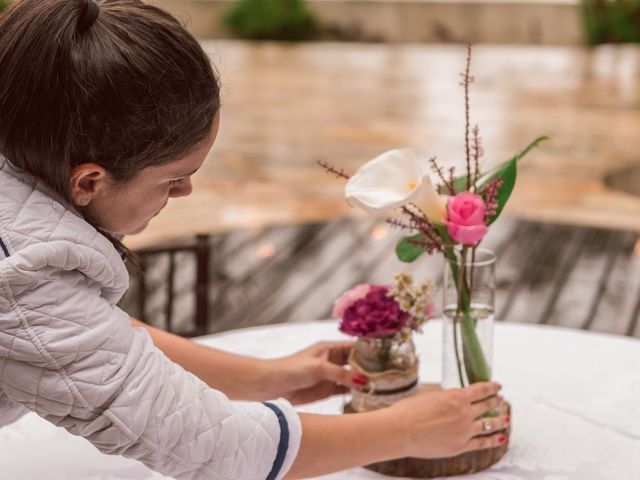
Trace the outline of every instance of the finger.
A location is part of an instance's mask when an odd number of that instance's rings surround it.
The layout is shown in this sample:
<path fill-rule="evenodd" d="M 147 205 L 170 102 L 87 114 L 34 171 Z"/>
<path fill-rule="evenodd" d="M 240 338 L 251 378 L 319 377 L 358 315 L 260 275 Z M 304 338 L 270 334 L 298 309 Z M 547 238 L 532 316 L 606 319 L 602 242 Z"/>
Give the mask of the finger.
<path fill-rule="evenodd" d="M 308 350 L 315 353 L 322 353 L 329 352 L 333 350 L 341 351 L 346 350 L 350 350 L 356 342 L 350 341 L 320 341 L 308 347 Z"/>
<path fill-rule="evenodd" d="M 332 350 L 341 351 L 350 351 L 356 343 L 352 341 L 336 341 L 334 342 L 325 342 L 325 345 Z"/>
<path fill-rule="evenodd" d="M 362 387 L 366 382 L 361 378 L 357 378 L 363 376 L 354 376 L 352 372 L 340 366 L 327 362 L 322 364 L 320 371 L 320 376 L 322 380 L 327 380 L 335 382 L 336 384 L 351 388 L 355 388 Z"/>
<path fill-rule="evenodd" d="M 472 385 L 466 388 L 467 393 L 471 402 L 474 403 L 496 395 L 502 387 L 498 383 L 492 382 L 479 382 Z"/>
<path fill-rule="evenodd" d="M 348 393 L 350 390 L 350 388 L 345 386 L 339 385 L 336 384 L 334 390 L 334 394 L 341 394 Z"/>
<path fill-rule="evenodd" d="M 349 357 L 352 350 L 354 346 L 354 342 L 337 342 L 330 345 L 328 359 L 332 363 L 339 365 L 344 365 L 348 363 Z"/>
<path fill-rule="evenodd" d="M 499 417 L 490 417 L 479 419 L 474 422 L 474 430 L 475 436 L 484 436 L 496 433 L 507 428 L 509 420 L 509 416 L 501 416 Z"/>
<path fill-rule="evenodd" d="M 323 393 L 323 397 L 329 397 L 335 395 L 347 393 L 350 391 L 350 388 L 346 386 L 340 385 L 331 381 L 325 381 L 318 385 L 318 389 Z"/>
<path fill-rule="evenodd" d="M 471 413 L 474 418 L 477 418 L 494 409 L 501 406 L 504 402 L 503 398 L 499 396 L 494 396 L 472 404 L 471 409 Z"/>
<path fill-rule="evenodd" d="M 345 348 L 351 348 L 356 343 L 353 341 L 343 340 L 345 341 L 324 341 L 318 342 L 312 346 L 317 347 L 323 349 L 331 349 L 336 348 L 340 349 Z"/>
<path fill-rule="evenodd" d="M 497 433 L 492 435 L 475 437 L 470 440 L 467 444 L 463 450 L 463 452 L 493 448 L 497 447 L 501 445 L 507 441 L 507 436 L 503 433 Z"/>

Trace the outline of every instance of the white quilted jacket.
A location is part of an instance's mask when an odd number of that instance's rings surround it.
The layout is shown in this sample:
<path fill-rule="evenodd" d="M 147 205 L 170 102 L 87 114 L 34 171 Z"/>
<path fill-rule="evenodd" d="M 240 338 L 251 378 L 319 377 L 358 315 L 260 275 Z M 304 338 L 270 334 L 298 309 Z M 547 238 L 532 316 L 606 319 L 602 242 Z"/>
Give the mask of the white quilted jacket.
<path fill-rule="evenodd" d="M 131 327 L 128 315 L 116 306 L 129 284 L 125 266 L 111 243 L 41 184 L 17 172 L 0 157 L 0 425 L 8 424 L 29 410 L 76 435 L 82 436 L 104 453 L 122 455 L 139 460 L 154 470 L 179 479 L 281 479 L 289 469 L 297 453 L 301 436 L 300 420 L 290 404 L 283 400 L 266 403 L 233 402 L 172 362 L 154 346 L 145 330 Z"/>

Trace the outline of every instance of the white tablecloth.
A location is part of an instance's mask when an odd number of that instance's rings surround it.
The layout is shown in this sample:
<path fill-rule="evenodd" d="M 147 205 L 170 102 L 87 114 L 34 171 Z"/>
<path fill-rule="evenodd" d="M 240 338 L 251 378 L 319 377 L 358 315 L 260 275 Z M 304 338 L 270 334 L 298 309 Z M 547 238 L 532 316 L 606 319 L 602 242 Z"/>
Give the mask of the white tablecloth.
<path fill-rule="evenodd" d="M 511 324 L 496 324 L 494 377 L 504 385 L 504 393 L 513 406 L 511 451 L 492 469 L 471 476 L 455 477 L 482 480 L 640 480 L 640 340 L 548 327 Z M 0 430 L 0 480 L 114 480 L 126 479 L 153 480 L 167 478 L 149 470 L 140 463 L 122 458 L 102 455 L 87 442 L 45 422 L 32 413 L 13 424 Z M 199 339 L 204 344 L 226 350 L 265 358 L 286 355 L 321 339 L 343 339 L 334 321 L 289 324 L 241 330 Z M 426 326 L 424 334 L 417 337 L 416 344 L 421 356 L 421 377 L 422 381 L 437 382 L 440 376 L 441 325 L 435 320 Z M 326 480 L 380 479 L 385 477 L 362 468 L 321 477 Z M 323 413 L 339 413 L 344 398 L 337 398 L 303 407 L 300 411 Z"/>

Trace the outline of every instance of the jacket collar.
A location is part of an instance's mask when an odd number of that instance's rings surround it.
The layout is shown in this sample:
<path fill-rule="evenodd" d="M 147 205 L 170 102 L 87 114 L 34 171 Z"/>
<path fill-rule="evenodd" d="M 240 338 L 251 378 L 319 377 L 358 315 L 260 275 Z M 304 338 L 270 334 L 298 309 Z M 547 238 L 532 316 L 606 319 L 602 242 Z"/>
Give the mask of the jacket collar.
<path fill-rule="evenodd" d="M 108 238 L 85 220 L 77 209 L 41 181 L 15 168 L 5 159 L 0 156 L 0 233 L 5 232 L 4 238 L 9 244 L 12 251 L 12 259 L 22 250 L 36 244 L 41 248 L 46 248 L 43 244 L 56 245 L 55 253 L 60 254 L 61 246 L 69 243 L 70 250 L 76 247 L 90 257 L 89 262 L 96 265 L 88 265 L 84 273 L 98 281 L 110 291 L 109 297 L 120 297 L 128 287 L 129 276 L 121 255 Z"/>

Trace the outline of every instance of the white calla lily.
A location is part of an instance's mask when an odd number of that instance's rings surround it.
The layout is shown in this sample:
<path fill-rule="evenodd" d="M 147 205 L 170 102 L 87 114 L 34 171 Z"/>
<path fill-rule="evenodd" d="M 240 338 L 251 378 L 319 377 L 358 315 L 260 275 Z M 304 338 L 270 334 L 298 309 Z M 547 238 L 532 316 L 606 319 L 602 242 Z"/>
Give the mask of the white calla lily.
<path fill-rule="evenodd" d="M 417 205 L 427 216 L 434 223 L 442 224 L 446 216 L 446 207 L 443 201 L 434 188 L 426 162 L 421 162 L 411 149 L 390 150 L 363 165 L 348 181 L 345 190 L 346 199 L 351 204 L 359 207 L 371 214 L 382 214 L 409 203 Z"/>

